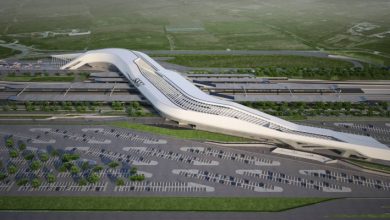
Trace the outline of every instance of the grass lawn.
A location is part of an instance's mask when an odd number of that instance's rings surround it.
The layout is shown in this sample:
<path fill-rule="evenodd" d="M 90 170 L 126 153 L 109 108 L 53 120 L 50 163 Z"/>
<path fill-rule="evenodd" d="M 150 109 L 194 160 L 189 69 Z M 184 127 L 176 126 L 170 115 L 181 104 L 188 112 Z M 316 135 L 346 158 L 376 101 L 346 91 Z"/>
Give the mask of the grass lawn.
<path fill-rule="evenodd" d="M 6 81 L 27 82 L 71 82 L 75 80 L 75 77 L 73 76 L 46 76 L 42 77 L 32 76 L 8 76 L 3 79 Z"/>
<path fill-rule="evenodd" d="M 233 68 L 249 68 L 273 66 L 282 67 L 315 67 L 319 68 L 338 67 L 342 68 L 345 67 L 352 67 L 351 63 L 343 61 L 324 58 L 310 57 L 299 56 L 285 55 L 252 55 L 248 56 L 236 55 L 175 55 L 173 56 L 169 55 L 169 57 L 174 57 L 174 59 L 166 61 L 180 65 L 191 67 L 207 67 L 222 68 L 226 67 Z"/>
<path fill-rule="evenodd" d="M 8 48 L 2 47 L 0 47 L 0 58 L 6 58 L 19 53 L 19 51 L 16 51 Z"/>
<path fill-rule="evenodd" d="M 156 134 L 165 135 L 185 139 L 205 140 L 209 141 L 228 142 L 246 142 L 251 140 L 234 136 L 233 136 L 216 133 L 204 131 L 196 130 L 181 129 L 165 128 L 148 125 L 138 124 L 134 124 L 126 122 L 114 122 L 109 124 L 118 127 L 132 129 L 144 132 L 148 132 Z"/>
<path fill-rule="evenodd" d="M 275 212 L 313 204 L 329 200 L 329 198 L 233 198 L 229 197 L 225 198 L 211 197 L 103 197 L 99 196 L 73 197 L 56 196 L 51 197 L 39 196 L 2 196 L 0 199 L 0 210 L 74 210 L 113 211 L 235 211 L 258 212 Z"/>
<path fill-rule="evenodd" d="M 286 120 L 293 121 L 303 121 L 307 119 L 308 118 L 302 115 L 294 115 L 292 116 L 277 116 L 279 117 Z"/>
<path fill-rule="evenodd" d="M 354 164 L 356 164 L 360 166 L 365 168 L 377 170 L 387 172 L 385 173 L 390 173 L 390 166 L 379 164 L 365 161 L 350 159 L 348 161 Z"/>
<path fill-rule="evenodd" d="M 390 57 L 385 55 L 379 54 L 375 54 L 371 52 L 363 52 L 345 51 L 330 51 L 331 53 L 346 56 L 353 57 L 364 61 L 369 62 L 380 65 L 390 65 Z M 369 64 L 365 64 L 368 65 L 369 67 Z"/>

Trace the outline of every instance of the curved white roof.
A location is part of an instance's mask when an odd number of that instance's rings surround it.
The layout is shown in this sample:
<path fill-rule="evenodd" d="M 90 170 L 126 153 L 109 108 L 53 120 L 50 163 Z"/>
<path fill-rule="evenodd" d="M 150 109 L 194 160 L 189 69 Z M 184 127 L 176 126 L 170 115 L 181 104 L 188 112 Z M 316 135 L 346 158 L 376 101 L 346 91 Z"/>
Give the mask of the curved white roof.
<path fill-rule="evenodd" d="M 185 123 L 211 128 L 215 130 L 234 132 L 238 135 L 243 134 L 251 136 L 277 139 L 289 142 L 301 143 L 352 152 L 356 152 L 367 157 L 385 160 L 390 160 L 390 148 L 374 139 L 369 137 L 338 132 L 332 130 L 299 125 L 242 105 L 211 96 L 203 92 L 178 73 L 164 68 L 144 53 L 122 49 L 111 48 L 91 51 L 81 54 L 69 56 L 75 58 L 61 68 L 66 69 L 76 69 L 88 63 L 105 62 L 115 65 L 126 78 L 133 83 L 136 87 L 162 115 L 170 119 Z"/>

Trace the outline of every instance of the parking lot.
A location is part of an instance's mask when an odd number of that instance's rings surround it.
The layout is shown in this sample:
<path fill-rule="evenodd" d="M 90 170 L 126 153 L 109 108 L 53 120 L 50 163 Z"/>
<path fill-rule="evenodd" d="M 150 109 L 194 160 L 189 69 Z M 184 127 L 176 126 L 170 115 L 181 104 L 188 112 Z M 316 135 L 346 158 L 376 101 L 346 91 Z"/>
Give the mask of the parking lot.
<path fill-rule="evenodd" d="M 374 188 L 379 190 L 390 191 L 390 186 L 389 182 L 385 182 L 381 180 L 376 179 L 368 178 L 364 176 L 355 175 L 351 175 L 344 172 L 338 172 L 327 170 L 300 170 L 299 172 L 304 175 L 312 176 L 317 177 L 323 179 L 335 180 L 339 182 L 360 185 L 360 186 Z"/>
<path fill-rule="evenodd" d="M 130 191 L 137 192 L 212 192 L 215 190 L 214 187 L 212 187 L 191 182 L 132 182 L 122 186 L 116 186 L 113 191 L 124 192 L 132 192 Z"/>
<path fill-rule="evenodd" d="M 87 148 L 89 149 L 83 148 L 81 151 L 80 149 L 76 147 L 73 151 L 80 151 L 81 153 L 95 157 L 107 158 L 113 160 L 115 160 L 119 162 L 131 164 L 136 165 L 146 166 L 149 165 L 154 166 L 158 164 L 158 162 L 156 161 L 150 160 L 145 158 L 141 156 L 137 156 L 125 154 L 120 153 L 106 150 L 105 149 Z"/>
<path fill-rule="evenodd" d="M 226 160 L 228 160 L 240 162 L 246 164 L 252 164 L 262 166 L 278 166 L 281 164 L 277 161 L 271 160 L 270 159 L 260 158 L 253 156 L 249 156 L 248 154 L 227 152 L 223 150 L 212 149 L 211 147 L 206 148 L 202 147 L 181 147 L 180 150 L 192 153 L 209 156 Z"/>
<path fill-rule="evenodd" d="M 197 157 L 184 155 L 179 153 L 175 153 L 172 151 L 166 151 L 159 149 L 154 148 L 138 147 L 124 147 L 123 150 L 126 151 L 139 154 L 146 156 L 150 156 L 157 157 L 182 163 L 186 163 L 194 165 L 208 165 L 210 166 L 219 165 L 218 161 L 211 160 Z"/>
<path fill-rule="evenodd" d="M 261 179 L 263 179 L 278 183 L 282 183 L 304 188 L 307 189 L 313 189 L 325 192 L 350 192 L 351 190 L 350 188 L 342 186 L 329 183 L 325 181 L 310 180 L 300 177 L 294 176 L 290 176 L 283 173 L 274 172 L 270 171 L 262 170 L 236 170 L 236 173 L 245 176 L 249 176 Z"/>
<path fill-rule="evenodd" d="M 261 182 L 256 182 L 241 178 L 216 173 L 212 173 L 208 171 L 205 171 L 193 169 L 188 170 L 180 169 L 176 169 L 171 171 L 175 174 L 180 175 L 190 178 L 194 178 L 207 181 L 230 186 L 235 187 L 241 188 L 257 192 L 281 192 L 284 190 L 280 187 L 279 187 Z"/>
<path fill-rule="evenodd" d="M 229 148 L 202 142 L 182 140 L 124 129 L 106 126 L 68 125 L 14 125 L 10 126 L 0 125 L 0 156 L 2 163 L 1 172 L 8 175 L 0 183 L 0 194 L 15 195 L 110 195 L 115 196 L 142 195 L 245 196 L 288 196 L 363 197 L 367 196 L 388 197 L 390 193 L 390 178 L 361 172 L 338 164 L 328 164 L 288 157 L 270 153 L 269 149 L 264 149 L 254 152 L 245 149 Z M 33 162 L 40 159 L 42 154 L 49 155 L 40 165 L 40 169 L 33 169 Z M 22 142 L 26 145 L 25 149 L 16 151 L 20 153 L 11 157 L 11 151 L 15 151 Z M 6 140 L 13 138 L 14 148 L 6 147 Z M 48 182 L 48 175 L 56 177 L 54 182 Z M 12 174 L 8 172 L 12 166 L 18 169 Z M 89 183 L 92 173 L 97 181 Z M 38 185 L 33 185 L 33 179 L 41 181 Z M 81 184 L 79 180 L 89 180 Z M 64 158 L 73 156 L 71 160 Z"/>
<path fill-rule="evenodd" d="M 57 192 L 61 191 L 80 192 L 88 192 L 86 191 L 95 192 L 99 192 L 104 191 L 106 190 L 107 182 L 97 184 L 93 184 L 86 186 L 81 186 L 73 182 L 60 182 L 62 183 L 50 184 L 46 183 L 41 185 L 41 186 L 35 188 L 30 185 L 22 186 L 21 186 L 16 190 L 23 192 L 33 192 L 31 191 L 40 192 Z"/>

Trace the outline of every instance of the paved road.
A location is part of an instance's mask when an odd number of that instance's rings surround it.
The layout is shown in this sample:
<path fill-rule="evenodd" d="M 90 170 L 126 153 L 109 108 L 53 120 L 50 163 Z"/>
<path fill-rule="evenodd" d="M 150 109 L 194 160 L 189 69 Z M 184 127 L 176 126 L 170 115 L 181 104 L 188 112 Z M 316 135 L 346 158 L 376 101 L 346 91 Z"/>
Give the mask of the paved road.
<path fill-rule="evenodd" d="M 248 213 L 234 212 L 109 212 L 105 211 L 101 212 L 63 212 L 55 211 L 51 212 L 45 211 L 38 211 L 34 212 L 30 211 L 25 212 L 11 211 L 0 211 L 0 219 L 5 220 L 43 220 L 47 219 L 66 220 L 82 220 L 87 219 L 100 220 L 113 219 L 117 220 L 140 219 L 147 220 L 151 219 L 166 220 L 209 220 L 213 219 L 234 220 L 238 220 L 243 219 L 248 220 L 271 219 L 275 220 L 296 219 L 304 220 L 323 219 L 367 219 L 365 218 L 344 218 L 336 215 L 382 214 L 390 212 L 390 198 L 379 199 L 375 198 L 372 199 L 368 198 L 348 199 L 344 199 L 334 200 L 318 204 L 276 213 L 260 213 L 252 212 Z"/>
<path fill-rule="evenodd" d="M 36 118 L 20 118 L 16 117 L 12 118 L 0 118 L 0 124 L 16 124 L 21 123 L 19 124 L 31 123 L 31 122 L 39 124 L 57 124 L 55 123 L 64 124 L 72 124 L 95 123 L 108 122 L 123 121 L 127 121 L 132 123 L 151 124 L 174 124 L 173 122 L 167 121 L 163 118 L 157 116 L 155 117 L 128 117 L 124 116 L 102 117 L 90 117 L 79 117 L 69 118 L 65 117 L 63 118 L 56 117 L 58 118 L 49 118 L 51 119 L 43 118 L 44 119 Z"/>
<path fill-rule="evenodd" d="M 229 50 L 231 51 L 223 50 L 146 50 L 142 52 L 149 54 L 164 55 L 184 55 L 182 54 L 193 55 L 292 55 L 301 56 L 314 57 L 334 59 L 343 60 L 352 63 L 354 67 L 358 67 L 363 68 L 363 65 L 356 59 L 348 57 L 340 56 L 335 56 L 331 54 L 325 52 L 319 51 L 313 51 L 283 50 Z"/>
<path fill-rule="evenodd" d="M 143 52 L 148 54 L 165 55 L 178 55 L 189 54 L 212 55 L 296 55 L 303 56 L 324 57 L 328 57 L 329 54 L 325 52 L 318 51 L 302 50 L 303 51 L 295 50 L 229 50 L 231 51 L 225 50 L 145 50 L 141 52 Z"/>
<path fill-rule="evenodd" d="M 30 47 L 20 44 L 19 45 L 17 41 L 16 42 L 10 43 L 6 43 L 0 44 L 0 47 L 4 47 L 7 48 L 14 50 L 20 51 L 20 53 L 15 55 L 14 58 L 18 57 L 19 58 L 26 57 L 24 56 L 30 55 L 34 55 L 37 50 L 33 48 L 30 45 Z"/>

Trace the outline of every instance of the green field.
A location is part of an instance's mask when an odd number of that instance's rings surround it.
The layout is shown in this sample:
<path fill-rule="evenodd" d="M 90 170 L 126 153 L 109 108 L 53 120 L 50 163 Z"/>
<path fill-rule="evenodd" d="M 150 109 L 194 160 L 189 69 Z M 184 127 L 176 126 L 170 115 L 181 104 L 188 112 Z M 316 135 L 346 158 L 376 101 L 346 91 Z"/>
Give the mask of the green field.
<path fill-rule="evenodd" d="M 381 55 L 390 56 L 390 23 L 388 17 L 389 5 L 387 0 L 377 0 L 373 1 L 361 0 L 296 0 L 292 1 L 274 0 L 263 0 L 259 1 L 245 0 L 240 1 L 228 0 L 190 1 L 183 0 L 137 1 L 116 0 L 112 1 L 96 0 L 46 0 L 24 1 L 3 0 L 0 12 L 0 39 L 10 43 L 16 40 L 23 44 L 41 49 L 68 50 L 79 50 L 109 47 L 120 47 L 139 50 L 148 49 L 154 50 L 167 49 L 180 50 L 184 49 L 199 50 L 209 49 L 256 50 L 316 50 L 321 49 L 341 52 L 346 51 L 357 53 L 372 53 L 377 50 Z M 90 35 L 70 36 L 66 33 L 76 29 L 81 32 L 92 31 Z M 44 32 L 50 31 L 49 36 Z M 379 59 L 385 58 L 379 55 Z"/>
<path fill-rule="evenodd" d="M 346 52 L 340 51 L 332 51 L 332 53 L 338 54 L 351 57 L 356 58 L 360 60 L 367 61 L 367 62 L 379 65 L 384 65 L 389 66 L 390 64 L 390 56 L 385 55 L 381 54 L 376 54 L 369 52 L 358 52 L 344 51 Z"/>
<path fill-rule="evenodd" d="M 343 61 L 338 60 L 334 60 L 326 58 L 308 57 L 301 56 L 279 55 L 255 55 L 251 56 L 231 55 L 174 55 L 176 56 L 167 55 L 167 57 L 173 57 L 174 59 L 168 61 L 168 62 L 190 67 L 210 67 L 221 68 L 225 67 L 234 68 L 255 68 L 261 66 L 291 67 L 311 67 L 324 68 L 331 67 L 348 68 L 353 66 L 351 63 Z"/>
<path fill-rule="evenodd" d="M 2 47 L 0 47 L 0 59 L 3 58 L 9 57 L 18 53 L 19 52 L 8 48 Z"/>
<path fill-rule="evenodd" d="M 0 199 L 0 210 L 60 210 L 67 211 L 71 210 L 82 211 L 86 210 L 99 211 L 235 211 L 258 212 L 276 212 L 317 203 L 329 200 L 328 198 L 229 198 L 207 197 L 100 197 L 70 197 L 58 196 L 54 197 L 34 196 L 2 196 Z"/>
<path fill-rule="evenodd" d="M 41 76 L 43 77 L 35 76 L 7 76 L 2 79 L 6 81 L 25 82 L 71 82 L 75 80 L 75 77 L 73 76 Z"/>
<path fill-rule="evenodd" d="M 364 168 L 370 169 L 374 170 L 383 171 L 387 173 L 390 173 L 390 166 L 380 164 L 376 163 L 374 163 L 366 161 L 357 160 L 349 159 L 348 162 L 355 164 Z"/>
<path fill-rule="evenodd" d="M 149 125 L 139 124 L 134 124 L 126 122 L 114 122 L 109 124 L 118 127 L 137 130 L 139 131 L 152 133 L 161 135 L 165 135 L 183 139 L 188 139 L 208 141 L 227 142 L 246 142 L 250 140 L 244 138 L 216 133 L 204 131 L 196 130 L 183 129 L 167 128 L 153 126 Z"/>

